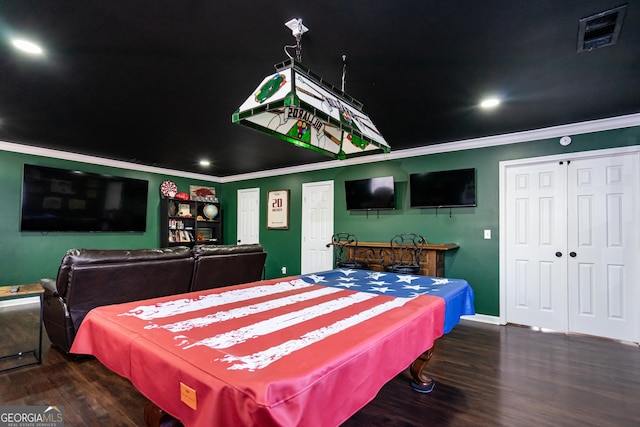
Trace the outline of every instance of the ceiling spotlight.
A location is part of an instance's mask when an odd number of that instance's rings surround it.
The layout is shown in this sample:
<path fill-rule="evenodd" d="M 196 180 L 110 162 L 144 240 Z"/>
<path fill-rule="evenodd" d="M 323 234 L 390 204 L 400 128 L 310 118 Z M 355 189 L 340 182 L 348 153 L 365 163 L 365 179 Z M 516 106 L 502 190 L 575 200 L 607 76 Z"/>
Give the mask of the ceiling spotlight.
<path fill-rule="evenodd" d="M 43 53 L 43 51 L 41 47 L 34 43 L 26 40 L 20 39 L 13 39 L 12 44 L 18 49 L 22 51 L 30 54 L 39 55 Z"/>
<path fill-rule="evenodd" d="M 199 163 L 200 166 L 207 167 L 211 165 L 210 161 L 206 160 L 201 160 Z"/>
<path fill-rule="evenodd" d="M 496 98 L 487 98 L 480 103 L 480 107 L 484 109 L 494 108 L 498 106 L 501 102 L 500 99 Z"/>

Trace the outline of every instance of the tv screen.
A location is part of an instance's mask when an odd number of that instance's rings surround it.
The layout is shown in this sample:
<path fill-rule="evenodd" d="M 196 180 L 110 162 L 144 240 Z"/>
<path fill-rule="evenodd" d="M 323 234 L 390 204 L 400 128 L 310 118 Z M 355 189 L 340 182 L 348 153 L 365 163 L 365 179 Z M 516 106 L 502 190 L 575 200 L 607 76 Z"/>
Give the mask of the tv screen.
<path fill-rule="evenodd" d="M 453 207 L 476 206 L 476 172 L 474 168 L 420 173 L 410 175 L 410 206 L 427 208 L 434 207 Z"/>
<path fill-rule="evenodd" d="M 144 232 L 146 228 L 148 181 L 114 176 L 25 164 L 23 171 L 21 223 L 21 231 L 38 231 L 42 232 L 63 231 Z"/>
<path fill-rule="evenodd" d="M 368 210 L 395 209 L 395 193 L 393 176 L 380 177 L 357 180 L 345 181 L 346 206 L 348 210 Z"/>

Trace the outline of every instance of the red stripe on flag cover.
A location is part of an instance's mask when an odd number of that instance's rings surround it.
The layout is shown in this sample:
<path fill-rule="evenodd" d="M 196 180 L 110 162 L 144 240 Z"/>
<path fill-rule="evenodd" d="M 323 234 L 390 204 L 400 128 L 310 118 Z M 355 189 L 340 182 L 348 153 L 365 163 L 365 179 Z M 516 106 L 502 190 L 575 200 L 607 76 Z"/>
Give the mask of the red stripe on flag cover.
<path fill-rule="evenodd" d="M 350 306 L 359 302 L 374 298 L 376 296 L 372 294 L 359 293 L 350 295 L 322 303 L 296 311 L 285 313 L 285 314 L 260 321 L 245 327 L 211 337 L 186 346 L 185 350 L 194 346 L 203 345 L 212 348 L 227 348 L 245 341 L 252 338 L 269 334 L 308 321 L 325 314 Z M 249 311 L 244 314 L 248 315 Z"/>
<path fill-rule="evenodd" d="M 362 323 L 378 315 L 386 312 L 394 308 L 400 307 L 408 301 L 397 298 L 392 300 L 385 302 L 371 309 L 360 312 L 347 318 L 326 326 L 311 331 L 305 334 L 298 339 L 288 341 L 253 354 L 241 356 L 231 355 L 227 355 L 223 360 L 229 362 L 238 361 L 242 363 L 236 363 L 228 368 L 232 370 L 246 370 L 253 371 L 257 369 L 261 369 L 297 351 L 317 342 Z"/>
<path fill-rule="evenodd" d="M 144 320 L 151 320 L 145 329 L 163 329 L 174 334 L 171 338 L 177 347 L 188 350 L 198 347 L 207 347 L 213 350 L 226 350 L 217 354 L 211 362 L 224 363 L 231 370 L 254 370 L 263 368 L 291 354 L 378 316 L 392 309 L 401 307 L 411 299 L 399 298 L 313 285 L 295 279 L 266 286 L 254 286 L 204 295 L 194 299 L 182 299 L 144 306 L 139 306 L 120 315 L 134 317 Z M 257 340 L 251 347 L 241 345 L 250 340 Z M 327 315 L 334 312 L 341 312 L 337 319 Z M 304 292 L 280 296 L 284 293 L 299 290 Z M 251 304 L 251 299 L 270 298 Z M 211 308 L 220 308 L 217 312 L 211 313 Z M 276 310 L 287 306 L 288 310 Z M 269 339 L 258 340 L 261 336 Z M 369 304 L 362 303 L 370 300 Z"/>
<path fill-rule="evenodd" d="M 314 286 L 299 279 L 262 286 L 255 286 L 218 293 L 208 294 L 195 299 L 184 298 L 180 299 L 152 305 L 143 305 L 129 311 L 120 315 L 125 316 L 133 316 L 143 320 L 152 320 L 158 318 L 165 318 L 171 316 L 220 306 L 235 302 L 239 302 L 257 298 L 263 296 L 267 296 L 299 289 L 308 288 Z"/>
<path fill-rule="evenodd" d="M 241 318 L 249 315 L 284 307 L 300 302 L 311 300 L 319 297 L 345 291 L 338 288 L 319 288 L 303 293 L 266 301 L 246 306 L 231 309 L 227 311 L 219 311 L 213 314 L 206 314 L 205 316 L 193 318 L 161 326 L 155 325 L 146 326 L 145 329 L 152 329 L 158 327 L 174 332 L 188 331 L 194 328 L 205 327 L 215 323 Z"/>

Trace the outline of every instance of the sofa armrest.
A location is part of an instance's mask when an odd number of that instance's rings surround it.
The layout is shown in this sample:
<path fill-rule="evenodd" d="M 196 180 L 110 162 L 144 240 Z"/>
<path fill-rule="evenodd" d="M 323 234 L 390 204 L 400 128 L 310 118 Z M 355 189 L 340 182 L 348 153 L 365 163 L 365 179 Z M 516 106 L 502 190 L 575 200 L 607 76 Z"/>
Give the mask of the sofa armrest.
<path fill-rule="evenodd" d="M 48 291 L 51 293 L 55 296 L 59 296 L 58 293 L 56 284 L 56 280 L 47 278 L 44 278 L 39 280 L 40 285 L 46 290 L 44 291 Z"/>

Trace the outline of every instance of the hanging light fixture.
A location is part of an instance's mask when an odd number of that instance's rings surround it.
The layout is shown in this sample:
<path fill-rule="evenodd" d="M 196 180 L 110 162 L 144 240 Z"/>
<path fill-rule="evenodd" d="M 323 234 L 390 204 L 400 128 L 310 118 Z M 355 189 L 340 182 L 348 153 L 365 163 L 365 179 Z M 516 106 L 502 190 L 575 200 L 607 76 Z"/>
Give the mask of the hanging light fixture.
<path fill-rule="evenodd" d="M 342 89 L 335 87 L 302 65 L 301 52 L 301 37 L 309 29 L 303 25 L 301 19 L 293 19 L 284 24 L 291 29 L 297 45 L 284 47 L 289 60 L 275 65 L 276 72 L 264 78 L 253 92 L 232 116 L 232 122 L 244 125 L 279 138 L 299 146 L 325 154 L 338 159 L 344 159 L 365 154 L 386 153 L 390 151 L 390 147 L 370 119 L 362 110 L 362 104 L 344 92 L 344 86 L 346 67 L 346 56 L 343 55 Z M 296 47 L 296 59 L 292 58 L 287 51 L 288 47 Z"/>

